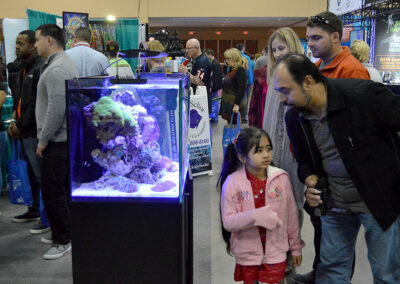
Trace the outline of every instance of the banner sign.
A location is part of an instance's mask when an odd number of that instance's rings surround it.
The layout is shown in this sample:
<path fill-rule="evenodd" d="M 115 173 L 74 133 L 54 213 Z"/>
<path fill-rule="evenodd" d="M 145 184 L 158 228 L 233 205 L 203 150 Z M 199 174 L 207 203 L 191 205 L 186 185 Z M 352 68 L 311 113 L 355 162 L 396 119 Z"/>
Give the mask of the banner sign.
<path fill-rule="evenodd" d="M 400 81 L 400 17 L 398 18 L 392 14 L 387 16 L 378 18 L 376 19 L 375 42 L 375 68 L 380 71 L 385 72 L 391 78 L 386 78 L 389 80 Z"/>
<path fill-rule="evenodd" d="M 329 2 L 329 11 L 337 15 L 341 15 L 357 10 L 362 8 L 362 1 L 364 0 L 332 0 L 330 1 Z"/>
<path fill-rule="evenodd" d="M 208 108 L 208 103 L 206 87 L 204 86 L 198 86 L 194 96 L 191 92 L 190 99 L 190 124 L 189 133 L 190 155 L 189 163 L 193 176 L 205 174 L 213 175 L 212 167 L 211 146 L 210 124 Z"/>

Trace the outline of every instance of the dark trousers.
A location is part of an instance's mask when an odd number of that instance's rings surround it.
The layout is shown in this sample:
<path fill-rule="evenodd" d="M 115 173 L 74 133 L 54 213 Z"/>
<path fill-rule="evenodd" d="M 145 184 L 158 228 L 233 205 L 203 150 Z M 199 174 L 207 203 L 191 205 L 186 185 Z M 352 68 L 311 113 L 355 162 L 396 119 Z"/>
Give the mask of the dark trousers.
<path fill-rule="evenodd" d="M 70 242 L 71 236 L 71 224 L 70 215 L 71 201 L 69 180 L 70 178 L 70 174 L 68 154 L 68 142 L 50 142 L 43 152 L 43 159 L 41 159 L 41 168 L 42 194 L 44 205 L 47 212 L 52 234 L 52 239 L 55 244 L 66 244 Z"/>
<path fill-rule="evenodd" d="M 36 154 L 37 146 L 38 142 L 37 138 L 33 137 L 22 138 L 21 141 L 23 157 L 27 164 L 28 177 L 31 189 L 33 202 L 32 206 L 32 210 L 39 213 L 40 207 L 40 168 L 39 161 Z"/>
<path fill-rule="evenodd" d="M 320 254 L 321 234 L 321 221 L 319 216 L 314 215 L 314 209 L 310 207 L 308 203 L 306 202 L 305 201 L 304 207 L 305 211 L 310 215 L 310 219 L 312 224 L 314 228 L 314 243 L 315 255 L 313 263 L 313 269 L 316 273 L 318 265 L 320 262 Z"/>

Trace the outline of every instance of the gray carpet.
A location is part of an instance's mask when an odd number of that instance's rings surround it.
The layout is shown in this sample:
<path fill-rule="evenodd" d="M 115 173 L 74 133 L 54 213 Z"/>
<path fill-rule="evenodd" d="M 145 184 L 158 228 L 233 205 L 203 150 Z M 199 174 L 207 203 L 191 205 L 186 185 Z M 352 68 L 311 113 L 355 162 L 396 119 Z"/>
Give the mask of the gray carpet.
<path fill-rule="evenodd" d="M 216 189 L 216 184 L 222 161 L 222 152 L 221 141 L 224 122 L 220 120 L 219 124 L 212 124 L 213 143 L 213 176 L 202 176 L 194 178 L 194 284 L 233 284 L 234 258 L 228 255 L 225 250 L 225 245 L 221 238 L 219 210 L 219 195 Z M 25 207 L 17 205 L 10 205 L 7 194 L 3 192 L 0 198 L 0 284 L 66 284 L 72 283 L 72 274 L 71 255 L 69 254 L 59 260 L 48 261 L 42 260 L 42 255 L 49 246 L 40 242 L 42 235 L 34 236 L 29 234 L 29 230 L 34 223 L 15 224 L 10 221 L 13 216 L 24 212 Z M 372 283 L 372 278 L 366 254 L 366 249 L 362 231 L 359 236 L 357 247 L 357 258 L 355 274 L 352 283 L 359 284 Z M 312 239 L 312 227 L 306 216 L 301 234 L 307 246 L 303 249 L 303 263 L 298 272 L 307 272 L 311 268 L 313 256 Z"/>

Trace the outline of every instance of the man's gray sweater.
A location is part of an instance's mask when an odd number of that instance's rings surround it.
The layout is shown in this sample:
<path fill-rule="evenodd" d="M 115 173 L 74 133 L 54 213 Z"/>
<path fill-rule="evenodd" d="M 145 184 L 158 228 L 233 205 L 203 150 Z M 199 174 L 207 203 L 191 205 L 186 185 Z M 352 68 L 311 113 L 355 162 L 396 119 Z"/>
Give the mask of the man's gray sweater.
<path fill-rule="evenodd" d="M 65 142 L 67 138 L 66 111 L 66 95 L 65 80 L 69 80 L 78 77 L 77 71 L 71 59 L 64 51 L 62 51 L 51 54 L 41 68 L 41 74 L 37 89 L 36 111 L 37 135 L 39 142 L 42 146 L 47 146 L 49 142 Z"/>

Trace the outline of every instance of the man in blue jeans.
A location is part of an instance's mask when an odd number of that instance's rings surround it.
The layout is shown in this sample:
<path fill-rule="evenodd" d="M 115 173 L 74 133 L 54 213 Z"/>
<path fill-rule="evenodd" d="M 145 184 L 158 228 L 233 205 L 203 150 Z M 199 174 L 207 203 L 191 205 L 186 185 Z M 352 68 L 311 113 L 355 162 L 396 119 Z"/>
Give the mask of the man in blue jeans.
<path fill-rule="evenodd" d="M 280 93 L 281 101 L 292 107 L 287 113 L 285 119 L 288 133 L 298 165 L 298 175 L 300 180 L 308 185 L 305 195 L 308 204 L 312 207 L 326 205 L 326 215 L 321 217 L 322 231 L 320 253 L 321 263 L 317 266 L 316 283 L 329 284 L 349 284 L 351 277 L 353 258 L 357 236 L 361 225 L 365 228 L 365 237 L 368 249 L 368 256 L 372 271 L 374 283 L 399 283 L 396 274 L 399 269 L 398 261 L 400 250 L 395 245 L 395 234 L 400 222 L 400 139 L 396 132 L 400 130 L 400 97 L 394 95 L 383 85 L 368 80 L 350 79 L 331 79 L 323 76 L 319 70 L 306 56 L 289 54 L 278 61 L 274 73 L 274 88 Z M 321 198 L 321 191 L 316 189 L 318 180 L 326 176 L 328 193 Z"/>

